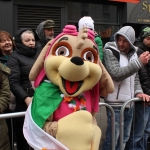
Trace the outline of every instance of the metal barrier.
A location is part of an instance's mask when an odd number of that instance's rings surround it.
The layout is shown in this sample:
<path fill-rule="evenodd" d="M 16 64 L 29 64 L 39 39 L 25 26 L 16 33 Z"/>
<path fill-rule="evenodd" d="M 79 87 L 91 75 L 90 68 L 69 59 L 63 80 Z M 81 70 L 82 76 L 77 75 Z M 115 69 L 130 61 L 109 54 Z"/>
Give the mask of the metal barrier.
<path fill-rule="evenodd" d="M 126 107 L 126 105 L 132 102 L 139 101 L 143 101 L 143 100 L 138 98 L 134 98 L 132 99 L 131 99 L 124 103 L 121 108 L 120 113 L 120 150 L 123 150 L 123 146 L 124 132 L 124 111 Z"/>
<path fill-rule="evenodd" d="M 111 113 L 112 127 L 112 150 L 115 150 L 115 116 L 114 112 L 113 107 L 117 107 L 119 106 L 121 107 L 120 114 L 120 150 L 123 150 L 123 145 L 124 129 L 123 131 L 124 127 L 124 109 L 125 109 L 127 104 L 135 101 L 141 101 L 143 100 L 138 98 L 134 98 L 132 99 L 131 99 L 126 102 L 122 105 L 118 105 L 116 104 L 112 106 L 106 103 L 100 102 L 99 105 L 100 107 L 104 106 L 110 109 Z M 18 112 L 14 113 L 2 114 L 0 116 L 0 119 L 14 118 L 19 117 L 25 116 L 25 112 Z M 12 150 L 14 150 L 14 146 L 12 144 Z"/>
<path fill-rule="evenodd" d="M 110 109 L 111 113 L 111 117 L 112 129 L 111 128 L 112 132 L 112 150 L 115 150 L 115 114 L 113 109 L 109 104 L 100 102 L 99 104 L 100 108 L 101 106 L 105 106 Z"/>
<path fill-rule="evenodd" d="M 110 108 L 111 113 L 112 127 L 112 150 L 115 150 L 115 116 L 112 106 L 108 105 L 110 104 L 100 102 L 99 105 L 100 107 L 104 106 L 108 108 L 109 110 Z M 14 113 L 0 114 L 0 119 L 15 118 L 25 116 L 25 112 L 16 112 Z M 12 145 L 12 150 L 14 150 L 14 145 Z M 113 107 L 115 107 L 114 105 Z"/>
<path fill-rule="evenodd" d="M 15 150 L 14 146 L 13 135 L 13 122 L 12 118 L 21 117 L 25 116 L 25 112 L 19 112 L 15 113 L 10 113 L 4 114 L 0 114 L 0 119 L 6 119 L 11 118 L 11 126 L 12 130 L 11 128 L 12 136 L 12 141 L 11 144 L 12 142 L 11 149 L 14 150 Z M 31 149 L 30 147 L 29 150 Z"/>
<path fill-rule="evenodd" d="M 0 119 L 14 118 L 19 117 L 25 116 L 25 112 L 18 112 L 16 113 L 12 113 L 0 114 Z"/>

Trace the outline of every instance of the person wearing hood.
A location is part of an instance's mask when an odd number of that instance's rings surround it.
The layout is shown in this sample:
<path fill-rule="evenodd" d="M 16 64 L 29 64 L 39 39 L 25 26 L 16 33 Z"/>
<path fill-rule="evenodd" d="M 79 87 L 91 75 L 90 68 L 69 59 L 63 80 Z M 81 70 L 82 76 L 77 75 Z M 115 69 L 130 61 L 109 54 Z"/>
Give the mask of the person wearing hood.
<path fill-rule="evenodd" d="M 37 46 L 42 49 L 47 43 L 49 41 L 53 39 L 54 37 L 54 32 L 55 22 L 52 20 L 46 20 L 42 22 L 37 26 L 36 33 L 38 35 L 39 39 L 37 43 Z"/>
<path fill-rule="evenodd" d="M 105 102 L 112 106 L 118 104 L 118 107 L 113 107 L 113 109 L 115 113 L 115 140 L 116 144 L 115 149 L 118 150 L 120 149 L 119 136 L 120 124 L 119 119 L 120 121 L 120 109 L 121 109 L 120 105 L 121 105 L 125 102 L 135 97 L 143 98 L 144 101 L 149 101 L 149 96 L 145 94 L 144 95 L 139 81 L 138 74 L 138 70 L 144 67 L 144 65 L 148 63 L 150 56 L 149 52 L 142 53 L 138 58 L 136 51 L 136 47 L 133 44 L 135 40 L 135 33 L 134 29 L 130 26 L 123 26 L 119 31 L 115 33 L 114 38 L 114 42 L 109 42 L 105 44 L 104 49 L 104 59 L 103 63 L 111 77 L 112 77 L 114 84 L 115 91 L 111 94 L 104 98 Z M 125 109 L 124 114 L 124 134 L 123 145 L 124 149 L 127 141 L 128 141 L 130 134 L 130 130 L 132 122 L 133 116 L 133 103 L 129 103 Z M 106 138 L 103 144 L 103 149 L 106 150 L 110 150 L 112 145 L 111 144 L 111 113 L 109 109 L 107 109 L 107 123 L 108 123 L 106 131 Z"/>
<path fill-rule="evenodd" d="M 16 47 L 14 51 L 9 57 L 8 62 L 7 60 L 7 65 L 11 70 L 11 72 L 9 76 L 10 88 L 12 92 L 16 98 L 16 112 L 20 112 L 25 111 L 32 100 L 32 97 L 34 93 L 34 89 L 29 79 L 29 73 L 34 63 L 40 52 L 39 48 L 38 50 L 35 43 L 35 35 L 33 31 L 30 29 L 22 28 L 16 32 L 15 37 L 15 43 Z M 20 117 L 15 119 L 16 122 L 17 150 L 27 150 L 30 148 L 29 147 L 23 135 L 23 133 L 22 128 L 23 130 L 24 117 Z"/>
<path fill-rule="evenodd" d="M 135 116 L 133 122 L 133 128 L 132 128 L 129 140 L 127 143 L 127 147 L 126 145 L 127 150 L 132 150 L 136 149 L 141 150 L 147 150 L 147 144 L 148 138 L 150 134 L 150 103 L 146 102 L 142 102 L 140 101 L 135 103 Z M 139 37 L 137 38 L 135 43 L 133 44 L 138 47 L 137 52 L 138 56 L 147 51 L 150 52 L 150 27 L 146 26 L 147 27 L 143 28 L 141 32 Z M 146 65 L 138 71 L 139 73 L 139 77 L 141 85 L 142 88 L 144 93 L 150 96 L 150 60 Z"/>

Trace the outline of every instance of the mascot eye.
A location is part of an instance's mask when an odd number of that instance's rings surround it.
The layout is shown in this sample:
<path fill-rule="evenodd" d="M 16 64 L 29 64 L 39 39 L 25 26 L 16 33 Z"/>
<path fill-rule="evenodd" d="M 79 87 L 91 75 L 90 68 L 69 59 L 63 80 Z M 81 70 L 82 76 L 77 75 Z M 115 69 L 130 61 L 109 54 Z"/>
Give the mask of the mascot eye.
<path fill-rule="evenodd" d="M 94 62 L 94 56 L 92 52 L 91 51 L 87 51 L 83 56 L 84 60 L 91 61 L 89 62 Z"/>
<path fill-rule="evenodd" d="M 58 48 L 57 47 L 56 53 L 55 51 L 56 56 L 62 55 L 65 56 L 69 56 L 69 52 L 68 48 L 64 47 L 66 46 L 62 46 Z"/>

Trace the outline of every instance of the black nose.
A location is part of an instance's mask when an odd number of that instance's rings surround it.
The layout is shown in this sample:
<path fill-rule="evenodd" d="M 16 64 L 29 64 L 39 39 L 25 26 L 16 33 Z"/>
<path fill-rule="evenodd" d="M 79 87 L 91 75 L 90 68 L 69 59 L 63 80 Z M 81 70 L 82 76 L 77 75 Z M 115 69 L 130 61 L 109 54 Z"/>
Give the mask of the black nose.
<path fill-rule="evenodd" d="M 76 65 L 83 65 L 84 63 L 84 62 L 80 57 L 76 56 L 71 58 L 71 62 L 75 64 Z"/>

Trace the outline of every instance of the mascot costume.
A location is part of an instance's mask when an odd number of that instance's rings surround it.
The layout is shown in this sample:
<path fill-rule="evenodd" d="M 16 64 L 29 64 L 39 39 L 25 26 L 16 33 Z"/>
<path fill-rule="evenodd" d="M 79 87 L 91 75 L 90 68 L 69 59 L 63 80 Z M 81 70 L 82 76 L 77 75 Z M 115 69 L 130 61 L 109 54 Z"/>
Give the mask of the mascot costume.
<path fill-rule="evenodd" d="M 113 92 L 114 88 L 112 80 L 99 59 L 99 55 L 97 46 L 94 41 L 94 32 L 86 28 L 82 28 L 78 33 L 75 26 L 71 25 L 66 25 L 62 33 L 52 40 L 44 47 L 32 68 L 29 77 L 32 82 L 34 80 L 35 92 L 32 103 L 28 107 L 25 117 L 25 120 L 23 130 L 25 138 L 31 147 L 35 150 L 98 150 L 101 136 L 101 129 L 97 126 L 95 116 L 98 111 L 100 95 L 105 97 L 109 93 Z"/>

